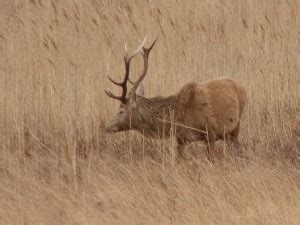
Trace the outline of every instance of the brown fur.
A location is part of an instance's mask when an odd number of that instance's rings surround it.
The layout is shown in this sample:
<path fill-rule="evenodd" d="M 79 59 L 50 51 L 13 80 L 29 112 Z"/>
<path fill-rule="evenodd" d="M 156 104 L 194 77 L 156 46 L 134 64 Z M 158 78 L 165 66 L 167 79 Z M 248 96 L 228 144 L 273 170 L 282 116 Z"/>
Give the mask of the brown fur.
<path fill-rule="evenodd" d="M 145 98 L 141 96 L 137 96 L 135 101 L 129 98 L 127 105 L 121 104 L 120 109 L 130 112 L 131 120 L 131 126 L 127 125 L 125 129 L 118 129 L 114 127 L 115 131 L 120 131 L 130 129 L 130 128 L 141 132 L 148 136 L 155 137 L 170 136 L 172 126 L 176 125 L 176 135 L 179 154 L 184 157 L 183 149 L 186 143 L 201 140 L 206 141 L 209 145 L 207 154 L 210 160 L 212 156 L 213 146 L 217 140 L 226 137 L 239 144 L 238 138 L 241 115 L 247 101 L 246 92 L 244 88 L 229 78 L 220 78 L 201 83 L 188 83 L 178 92 L 173 95 L 166 97 Z M 116 121 L 118 117 L 113 120 L 111 127 L 116 126 Z"/>

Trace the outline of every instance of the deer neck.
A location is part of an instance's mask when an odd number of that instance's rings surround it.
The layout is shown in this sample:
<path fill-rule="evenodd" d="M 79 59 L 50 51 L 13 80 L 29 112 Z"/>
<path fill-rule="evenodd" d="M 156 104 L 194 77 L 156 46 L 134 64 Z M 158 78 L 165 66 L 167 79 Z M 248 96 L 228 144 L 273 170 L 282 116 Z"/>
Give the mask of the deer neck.
<path fill-rule="evenodd" d="M 181 122 L 181 116 L 182 108 L 175 95 L 165 97 L 146 98 L 138 96 L 137 101 L 140 118 L 140 123 L 136 125 L 135 129 L 139 131 L 147 136 L 161 137 L 162 136 L 169 136 L 170 131 L 172 126 L 172 121 L 174 125 L 174 123 Z"/>

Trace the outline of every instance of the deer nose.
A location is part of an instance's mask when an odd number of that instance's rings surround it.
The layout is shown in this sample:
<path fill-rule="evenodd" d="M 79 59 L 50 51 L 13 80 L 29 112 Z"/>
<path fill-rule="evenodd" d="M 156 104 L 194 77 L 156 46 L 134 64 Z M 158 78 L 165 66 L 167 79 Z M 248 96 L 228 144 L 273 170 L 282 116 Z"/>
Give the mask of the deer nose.
<path fill-rule="evenodd" d="M 108 133 L 118 132 L 117 131 L 117 129 L 113 127 L 108 127 L 104 130 Z"/>

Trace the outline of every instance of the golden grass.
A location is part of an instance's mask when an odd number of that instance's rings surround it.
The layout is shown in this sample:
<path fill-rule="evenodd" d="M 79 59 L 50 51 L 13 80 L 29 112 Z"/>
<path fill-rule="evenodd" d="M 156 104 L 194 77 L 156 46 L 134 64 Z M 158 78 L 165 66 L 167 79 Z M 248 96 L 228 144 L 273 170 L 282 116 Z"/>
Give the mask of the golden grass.
<path fill-rule="evenodd" d="M 299 101 L 296 97 L 300 90 L 299 20 L 300 8 L 298 0 L 198 1 L 169 1 L 47 0 L 1 0 L 0 5 L 0 161 L 0 224 L 7 224 L 221 224 L 298 224 L 300 220 L 300 194 L 297 176 L 297 138 L 292 131 L 295 126 L 296 111 Z M 107 73 L 120 80 L 123 69 L 122 57 L 125 42 L 131 50 L 146 34 L 149 41 L 153 40 L 159 33 L 159 40 L 150 58 L 149 71 L 145 81 L 146 96 L 165 95 L 172 93 L 189 81 L 202 81 L 216 77 L 227 76 L 234 78 L 247 88 L 249 99 L 243 118 L 240 138 L 248 160 L 235 159 L 227 155 L 224 160 L 214 164 L 207 162 L 203 153 L 204 147 L 198 144 L 191 144 L 186 150 L 190 159 L 185 163 L 174 165 L 171 154 L 174 149 L 174 140 L 146 140 L 133 132 L 107 136 L 104 131 L 106 122 L 116 110 L 118 103 L 108 98 L 103 91 L 104 87 L 119 91 L 106 78 Z M 136 78 L 140 68 L 141 58 L 134 61 L 131 75 Z M 228 152 L 232 150 L 220 142 L 218 147 Z"/>

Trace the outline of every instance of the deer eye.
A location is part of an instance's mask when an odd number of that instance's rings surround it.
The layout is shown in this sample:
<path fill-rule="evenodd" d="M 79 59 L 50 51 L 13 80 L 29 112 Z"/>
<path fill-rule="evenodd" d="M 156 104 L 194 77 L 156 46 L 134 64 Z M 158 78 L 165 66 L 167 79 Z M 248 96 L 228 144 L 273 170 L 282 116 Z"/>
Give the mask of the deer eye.
<path fill-rule="evenodd" d="M 123 114 L 124 111 L 120 111 L 119 114 Z"/>

